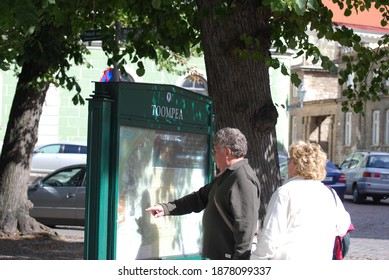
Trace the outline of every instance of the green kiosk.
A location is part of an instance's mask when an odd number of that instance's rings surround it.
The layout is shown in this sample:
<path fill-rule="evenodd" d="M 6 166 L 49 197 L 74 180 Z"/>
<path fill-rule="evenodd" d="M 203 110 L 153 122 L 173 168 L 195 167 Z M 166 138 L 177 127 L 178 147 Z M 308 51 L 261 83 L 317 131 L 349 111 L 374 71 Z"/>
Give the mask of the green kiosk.
<path fill-rule="evenodd" d="M 211 180 L 214 168 L 210 148 L 212 144 L 214 129 L 214 114 L 212 101 L 209 97 L 170 85 L 138 83 L 110 82 L 106 83 L 98 82 L 95 86 L 95 91 L 89 100 L 87 176 L 87 185 L 85 223 L 85 259 L 94 260 L 181 259 L 198 257 L 201 250 L 202 230 L 201 218 L 202 213 L 179 216 L 169 216 L 156 219 L 144 210 L 149 206 L 161 202 L 168 202 L 197 190 Z"/>

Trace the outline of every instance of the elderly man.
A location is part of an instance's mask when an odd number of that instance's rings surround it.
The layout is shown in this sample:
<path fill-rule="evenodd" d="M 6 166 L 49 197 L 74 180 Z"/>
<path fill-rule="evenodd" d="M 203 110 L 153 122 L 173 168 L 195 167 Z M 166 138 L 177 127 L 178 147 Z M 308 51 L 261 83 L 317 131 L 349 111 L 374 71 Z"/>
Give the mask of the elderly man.
<path fill-rule="evenodd" d="M 245 137 L 238 129 L 226 127 L 216 133 L 212 155 L 220 172 L 210 183 L 202 187 L 198 191 L 168 203 L 163 203 L 147 208 L 156 218 L 168 215 L 181 215 L 204 210 L 203 217 L 203 238 L 202 257 L 215 260 L 230 259 L 249 259 L 252 245 L 253 236 L 256 231 L 260 201 L 260 190 L 258 178 L 245 157 L 247 150 L 247 142 Z"/>

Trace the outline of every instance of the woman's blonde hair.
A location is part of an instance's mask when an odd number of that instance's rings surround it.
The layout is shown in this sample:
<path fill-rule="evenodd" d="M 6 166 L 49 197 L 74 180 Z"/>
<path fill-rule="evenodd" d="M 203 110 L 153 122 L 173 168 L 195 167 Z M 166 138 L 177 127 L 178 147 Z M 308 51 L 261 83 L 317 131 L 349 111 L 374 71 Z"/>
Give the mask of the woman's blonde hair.
<path fill-rule="evenodd" d="M 305 179 L 309 179 L 322 181 L 326 175 L 326 171 L 325 169 L 327 161 L 327 156 L 319 144 L 306 142 L 302 141 L 298 141 L 297 143 L 293 144 L 289 147 L 289 155 L 290 159 L 296 164 L 297 168 L 297 174 Z"/>

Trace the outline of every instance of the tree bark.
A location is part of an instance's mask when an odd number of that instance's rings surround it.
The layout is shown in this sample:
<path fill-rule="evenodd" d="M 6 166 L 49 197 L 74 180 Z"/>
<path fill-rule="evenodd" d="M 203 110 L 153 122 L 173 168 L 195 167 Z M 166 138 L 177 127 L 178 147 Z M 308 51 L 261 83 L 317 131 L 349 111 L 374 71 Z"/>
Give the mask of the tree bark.
<path fill-rule="evenodd" d="M 45 66 L 26 62 L 23 67 L 19 78 L 13 102 L 10 113 L 0 159 L 0 235 L 6 235 L 25 234 L 40 231 L 46 231 L 47 228 L 38 223 L 34 219 L 29 216 L 29 210 L 33 204 L 28 200 L 27 191 L 30 172 L 30 164 L 32 157 L 32 153 L 37 140 L 39 121 L 42 112 L 42 108 L 48 88 L 48 84 L 40 89 L 30 85 L 30 82 L 46 71 Z"/>
<path fill-rule="evenodd" d="M 261 184 L 261 199 L 260 220 L 264 217 L 266 204 L 269 200 L 271 195 L 280 184 L 275 126 L 279 115 L 272 100 L 269 81 L 269 71 L 264 59 L 244 59 L 237 57 L 234 53 L 235 48 L 246 48 L 241 39 L 241 35 L 245 34 L 254 38 L 259 38 L 259 44 L 248 46 L 251 54 L 255 52 L 261 53 L 265 56 L 270 54 L 269 50 L 271 46 L 269 20 L 271 14 L 269 10 L 260 7 L 260 0 L 235 1 L 236 6 L 230 9 L 225 16 L 218 16 L 217 12 L 223 1 L 217 0 L 196 0 L 198 9 L 205 14 L 201 19 L 201 39 L 205 61 L 209 94 L 214 99 L 217 129 L 224 127 L 235 127 L 241 130 L 246 136 L 249 147 L 247 158 L 257 174 Z"/>

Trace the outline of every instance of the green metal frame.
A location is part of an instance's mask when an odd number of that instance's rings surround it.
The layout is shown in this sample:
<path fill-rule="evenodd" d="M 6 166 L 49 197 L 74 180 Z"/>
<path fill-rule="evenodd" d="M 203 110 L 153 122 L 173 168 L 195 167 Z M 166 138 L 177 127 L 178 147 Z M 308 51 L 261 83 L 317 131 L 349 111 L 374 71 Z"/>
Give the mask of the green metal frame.
<path fill-rule="evenodd" d="M 96 83 L 94 93 L 89 100 L 88 133 L 87 186 L 85 235 L 85 259 L 116 259 L 116 226 L 118 199 L 118 167 L 119 137 L 120 125 L 129 126 L 209 135 L 208 156 L 208 170 L 206 170 L 208 181 L 212 180 L 214 169 L 211 153 L 215 127 L 215 118 L 212 99 L 208 97 L 171 85 L 166 85 L 139 83 L 131 83 L 112 82 L 108 83 Z"/>

